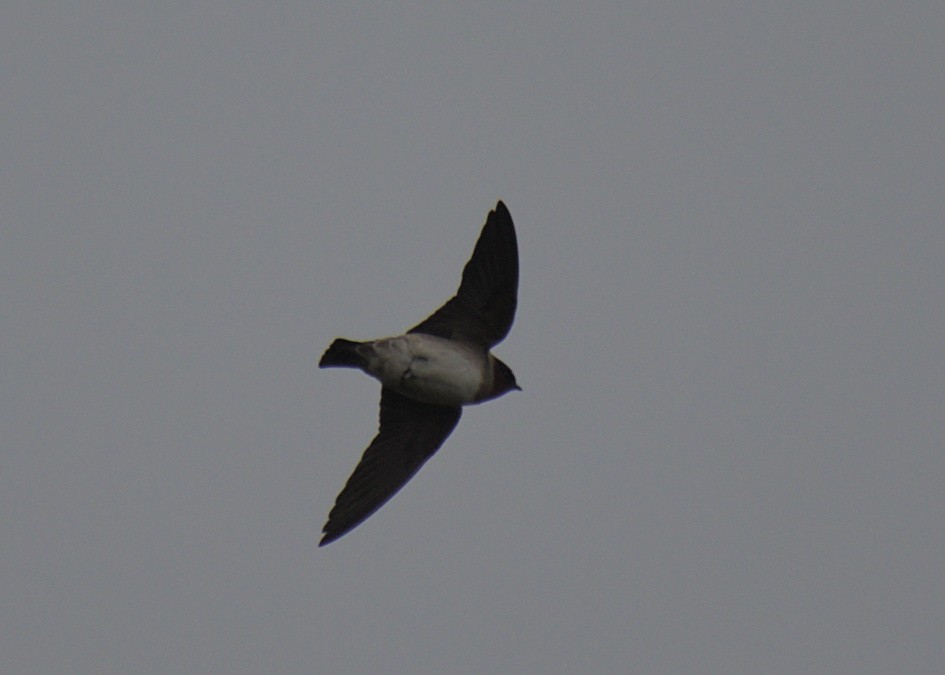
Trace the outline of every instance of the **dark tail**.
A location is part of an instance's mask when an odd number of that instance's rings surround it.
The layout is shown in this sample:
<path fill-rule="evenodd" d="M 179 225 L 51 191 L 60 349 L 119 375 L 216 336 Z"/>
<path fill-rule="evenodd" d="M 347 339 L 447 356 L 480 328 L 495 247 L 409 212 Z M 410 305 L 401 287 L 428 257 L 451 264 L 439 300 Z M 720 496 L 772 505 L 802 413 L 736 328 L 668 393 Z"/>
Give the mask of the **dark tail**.
<path fill-rule="evenodd" d="M 320 368 L 331 367 L 346 367 L 363 368 L 366 364 L 366 359 L 360 353 L 358 348 L 362 343 L 341 338 L 336 338 L 322 356 L 318 364 Z"/>

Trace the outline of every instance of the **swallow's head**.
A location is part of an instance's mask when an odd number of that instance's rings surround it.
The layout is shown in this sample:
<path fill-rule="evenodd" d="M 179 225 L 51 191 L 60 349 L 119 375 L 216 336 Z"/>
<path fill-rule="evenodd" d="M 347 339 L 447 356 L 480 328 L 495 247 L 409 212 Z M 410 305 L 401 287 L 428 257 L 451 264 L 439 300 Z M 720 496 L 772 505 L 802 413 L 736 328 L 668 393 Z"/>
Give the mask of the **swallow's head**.
<path fill-rule="evenodd" d="M 514 390 L 521 391 L 521 387 L 517 384 L 515 376 L 511 369 L 503 362 L 497 358 L 490 355 L 492 362 L 492 384 L 491 388 L 481 400 L 487 400 L 496 398 L 510 391 Z"/>

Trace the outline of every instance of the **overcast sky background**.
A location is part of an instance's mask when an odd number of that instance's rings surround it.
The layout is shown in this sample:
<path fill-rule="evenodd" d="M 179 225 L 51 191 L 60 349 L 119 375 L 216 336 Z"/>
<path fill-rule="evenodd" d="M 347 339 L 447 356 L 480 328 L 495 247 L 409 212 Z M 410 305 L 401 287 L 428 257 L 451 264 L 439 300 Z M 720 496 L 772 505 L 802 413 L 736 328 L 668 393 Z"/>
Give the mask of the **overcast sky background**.
<path fill-rule="evenodd" d="M 0 673 L 578 673 L 942 673 L 945 661 L 945 3 L 925 2 L 521 3 L 388 3 L 382 9 L 317 3 L 3 3 L 0 13 Z M 387 506 L 342 540 L 318 550 L 320 530 L 336 496 L 376 430 L 379 385 L 355 371 L 318 371 L 316 361 L 333 337 L 369 338 L 398 333 L 425 317 L 454 292 L 487 213 L 501 197 L 517 225 L 521 259 L 520 304 L 513 331 L 495 352 L 513 368 L 525 390 L 468 410 L 445 446 Z"/>

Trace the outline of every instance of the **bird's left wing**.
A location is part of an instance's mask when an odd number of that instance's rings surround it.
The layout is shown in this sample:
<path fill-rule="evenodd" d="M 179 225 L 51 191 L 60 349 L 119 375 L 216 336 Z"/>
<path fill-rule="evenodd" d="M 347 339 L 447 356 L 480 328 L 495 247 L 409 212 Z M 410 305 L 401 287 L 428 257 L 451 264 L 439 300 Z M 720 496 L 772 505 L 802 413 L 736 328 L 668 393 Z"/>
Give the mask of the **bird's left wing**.
<path fill-rule="evenodd" d="M 379 432 L 365 451 L 360 462 L 338 496 L 323 530 L 324 536 L 318 546 L 323 546 L 339 538 L 361 523 L 387 502 L 420 468 L 439 448 L 456 426 L 461 416 L 461 408 L 432 405 L 412 400 L 384 387 L 381 394 Z"/>

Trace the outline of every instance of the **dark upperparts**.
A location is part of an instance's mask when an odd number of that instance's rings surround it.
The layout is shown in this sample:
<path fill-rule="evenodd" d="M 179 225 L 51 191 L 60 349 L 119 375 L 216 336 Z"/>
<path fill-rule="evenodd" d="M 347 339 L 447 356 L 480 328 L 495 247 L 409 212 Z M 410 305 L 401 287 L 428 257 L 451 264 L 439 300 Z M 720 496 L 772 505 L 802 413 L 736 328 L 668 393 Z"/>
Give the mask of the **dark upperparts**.
<path fill-rule="evenodd" d="M 481 397 L 477 398 L 477 403 L 493 399 L 513 390 L 521 391 L 521 387 L 517 384 L 515 376 L 511 369 L 504 362 L 493 356 L 493 374 L 491 386 Z"/>

